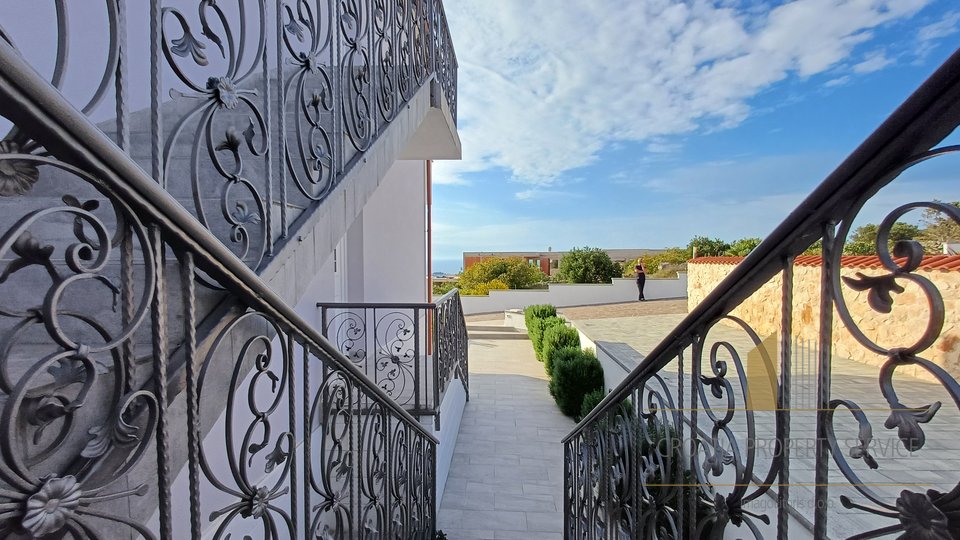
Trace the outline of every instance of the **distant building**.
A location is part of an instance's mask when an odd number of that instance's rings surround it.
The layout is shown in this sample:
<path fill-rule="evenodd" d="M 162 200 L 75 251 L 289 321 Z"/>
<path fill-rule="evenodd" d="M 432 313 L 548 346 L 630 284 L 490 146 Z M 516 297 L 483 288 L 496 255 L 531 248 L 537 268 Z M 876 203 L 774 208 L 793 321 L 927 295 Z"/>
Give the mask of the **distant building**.
<path fill-rule="evenodd" d="M 549 276 L 555 275 L 559 268 L 560 261 L 567 252 L 563 251 L 529 252 L 509 252 L 463 252 L 463 269 L 465 270 L 474 264 L 488 258 L 496 258 L 519 257 L 525 260 L 529 264 L 539 267 L 542 272 Z M 658 254 L 667 251 L 664 249 L 603 249 L 610 256 L 611 260 L 622 264 L 631 263 L 640 257 Z"/>

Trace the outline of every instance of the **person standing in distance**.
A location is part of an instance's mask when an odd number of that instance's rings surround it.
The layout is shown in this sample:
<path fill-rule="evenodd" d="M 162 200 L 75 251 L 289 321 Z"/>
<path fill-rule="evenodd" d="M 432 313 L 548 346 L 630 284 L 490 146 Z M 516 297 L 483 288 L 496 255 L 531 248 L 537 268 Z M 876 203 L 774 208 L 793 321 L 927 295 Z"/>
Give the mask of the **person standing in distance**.
<path fill-rule="evenodd" d="M 646 276 L 645 277 L 646 271 L 642 256 L 637 262 L 635 266 L 635 273 L 639 296 L 638 301 L 645 301 L 644 294 L 644 288 Z"/>

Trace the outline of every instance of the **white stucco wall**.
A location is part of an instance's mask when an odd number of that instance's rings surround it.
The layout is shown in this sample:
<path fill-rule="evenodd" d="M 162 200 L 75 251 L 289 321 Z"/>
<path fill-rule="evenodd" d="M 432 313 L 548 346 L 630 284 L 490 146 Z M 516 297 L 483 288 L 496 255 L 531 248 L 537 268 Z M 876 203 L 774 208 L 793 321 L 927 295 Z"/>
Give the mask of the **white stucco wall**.
<path fill-rule="evenodd" d="M 489 296 L 461 296 L 465 314 L 488 313 L 504 311 L 508 309 L 521 309 L 533 304 L 550 304 L 561 307 L 636 301 L 638 293 L 635 280 L 631 278 L 617 278 L 610 284 L 550 284 L 547 290 L 491 290 Z M 687 287 L 686 273 L 681 273 L 679 279 L 647 279 L 645 286 L 645 298 L 651 300 L 669 298 L 685 298 Z"/>
<path fill-rule="evenodd" d="M 429 302 L 426 279 L 428 273 L 426 250 L 426 167 L 424 161 L 397 161 L 389 170 L 377 190 L 370 198 L 363 211 L 363 249 L 364 302 Z"/>

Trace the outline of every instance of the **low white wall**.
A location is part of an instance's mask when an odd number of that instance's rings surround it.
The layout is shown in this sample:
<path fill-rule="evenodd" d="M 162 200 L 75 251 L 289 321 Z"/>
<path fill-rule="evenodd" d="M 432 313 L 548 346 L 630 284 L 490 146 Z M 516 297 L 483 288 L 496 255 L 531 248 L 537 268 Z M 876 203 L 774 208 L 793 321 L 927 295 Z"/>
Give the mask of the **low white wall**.
<path fill-rule="evenodd" d="M 439 442 L 437 447 L 436 490 L 436 510 L 439 511 L 445 485 L 451 466 L 466 400 L 466 394 L 461 381 L 457 379 L 452 379 L 448 386 L 440 406 L 440 430 L 433 432 Z M 431 430 L 434 426 L 432 418 L 424 418 L 424 426 Z"/>
<path fill-rule="evenodd" d="M 499 312 L 516 308 L 521 309 L 533 304 L 551 304 L 558 307 L 563 307 L 636 301 L 638 296 L 635 279 L 630 278 L 615 278 L 611 284 L 550 284 L 547 290 L 498 290 L 490 291 L 489 296 L 461 296 L 464 313 L 471 314 Z M 678 279 L 647 279 L 643 295 L 650 300 L 672 298 L 685 298 L 687 294 L 687 278 L 685 273 L 681 273 Z"/>

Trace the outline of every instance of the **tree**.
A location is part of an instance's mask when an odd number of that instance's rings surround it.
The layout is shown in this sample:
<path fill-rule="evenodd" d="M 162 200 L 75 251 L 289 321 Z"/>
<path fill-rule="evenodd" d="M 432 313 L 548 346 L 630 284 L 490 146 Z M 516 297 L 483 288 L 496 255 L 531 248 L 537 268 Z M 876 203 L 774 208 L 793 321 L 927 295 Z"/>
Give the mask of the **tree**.
<path fill-rule="evenodd" d="M 484 294 L 491 289 L 519 289 L 528 288 L 541 282 L 545 277 L 538 267 L 529 264 L 520 257 L 503 258 L 493 257 L 478 262 L 466 269 L 461 275 L 459 282 L 464 294 Z"/>
<path fill-rule="evenodd" d="M 851 255 L 870 255 L 876 253 L 877 239 L 879 228 L 876 224 L 869 223 L 855 229 L 844 246 L 844 254 Z M 888 247 L 891 251 L 897 241 L 919 239 L 922 232 L 918 226 L 901 222 L 895 222 L 890 229 L 888 237 Z"/>
<path fill-rule="evenodd" d="M 875 242 L 871 243 L 859 241 L 851 241 L 844 244 L 843 251 L 843 255 L 872 255 L 876 254 L 876 246 Z"/>
<path fill-rule="evenodd" d="M 927 254 L 937 254 L 942 252 L 943 244 L 948 243 L 954 243 L 960 241 L 960 225 L 950 217 L 939 211 L 929 208 L 924 210 L 922 220 L 925 228 L 917 239 L 923 245 L 924 249 Z M 955 201 L 946 204 L 956 207 L 960 207 L 960 202 Z"/>
<path fill-rule="evenodd" d="M 691 258 L 695 252 L 697 257 L 710 256 L 719 256 L 724 254 L 731 246 L 719 238 L 710 239 L 704 236 L 694 236 L 688 244 L 688 248 Z"/>
<path fill-rule="evenodd" d="M 818 240 L 808 248 L 801 254 L 805 255 L 822 255 L 822 239 L 818 239 Z"/>
<path fill-rule="evenodd" d="M 732 256 L 746 256 L 761 243 L 761 239 L 757 237 L 746 237 L 734 241 L 725 252 L 725 255 Z"/>
<path fill-rule="evenodd" d="M 645 255 L 633 262 L 628 264 L 624 264 L 622 270 L 622 277 L 634 277 L 634 273 L 635 265 L 642 259 L 647 269 L 648 276 L 655 275 L 661 268 L 668 267 L 679 267 L 685 264 L 689 258 L 688 252 L 685 248 L 677 247 L 672 247 L 651 255 Z"/>
<path fill-rule="evenodd" d="M 574 283 L 610 283 L 613 277 L 619 277 L 623 271 L 614 263 L 606 252 L 599 248 L 584 247 L 582 248 L 574 248 L 564 255 L 559 264 L 559 274 L 564 281 Z"/>
<path fill-rule="evenodd" d="M 871 244 L 875 245 L 878 231 L 878 226 L 875 224 L 869 223 L 855 229 L 849 239 L 849 243 L 858 243 Z"/>

